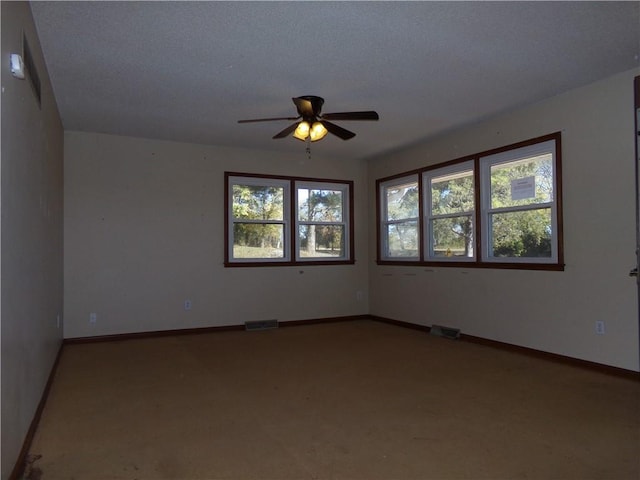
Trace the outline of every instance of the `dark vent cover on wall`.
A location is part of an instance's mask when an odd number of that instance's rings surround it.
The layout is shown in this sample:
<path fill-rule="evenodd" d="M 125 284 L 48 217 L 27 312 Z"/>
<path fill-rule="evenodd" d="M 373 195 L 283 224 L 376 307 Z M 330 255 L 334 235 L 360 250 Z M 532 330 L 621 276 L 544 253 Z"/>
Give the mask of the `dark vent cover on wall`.
<path fill-rule="evenodd" d="M 433 325 L 430 330 L 430 333 L 433 335 L 453 339 L 458 339 L 460 336 L 460 330 L 455 328 L 448 327 L 437 325 Z"/>
<path fill-rule="evenodd" d="M 25 35 L 23 35 L 23 58 L 27 75 L 30 83 L 33 89 L 39 108 L 41 105 L 41 85 L 39 77 L 31 51 Z"/>
<path fill-rule="evenodd" d="M 247 331 L 262 330 L 278 328 L 278 320 L 261 320 L 257 321 L 251 321 L 245 322 L 245 328 Z"/>

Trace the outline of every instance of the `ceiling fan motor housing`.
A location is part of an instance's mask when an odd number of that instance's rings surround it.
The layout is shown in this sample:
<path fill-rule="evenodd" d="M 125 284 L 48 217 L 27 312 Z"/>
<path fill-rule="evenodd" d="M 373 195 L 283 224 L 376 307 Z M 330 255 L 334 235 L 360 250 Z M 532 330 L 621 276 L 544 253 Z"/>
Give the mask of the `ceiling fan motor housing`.
<path fill-rule="evenodd" d="M 296 105 L 298 112 L 304 120 L 313 121 L 317 119 L 321 112 L 324 101 L 323 97 L 315 96 L 308 95 L 306 96 L 297 97 L 292 99 Z"/>

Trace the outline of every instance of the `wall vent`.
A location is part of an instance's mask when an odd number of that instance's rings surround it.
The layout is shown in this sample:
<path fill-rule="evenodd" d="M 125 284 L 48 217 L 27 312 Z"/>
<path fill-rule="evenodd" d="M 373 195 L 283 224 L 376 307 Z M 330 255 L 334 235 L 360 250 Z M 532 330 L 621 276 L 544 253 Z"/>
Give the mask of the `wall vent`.
<path fill-rule="evenodd" d="M 35 62 L 30 48 L 25 35 L 23 33 L 23 59 L 27 75 L 37 101 L 38 107 L 41 107 L 41 84 L 39 76 L 35 66 Z"/>
<path fill-rule="evenodd" d="M 452 339 L 459 339 L 460 335 L 460 330 L 455 328 L 448 327 L 437 325 L 432 325 L 430 330 L 430 334 L 433 335 L 447 338 Z"/>
<path fill-rule="evenodd" d="M 245 330 L 248 331 L 264 330 L 278 328 L 278 320 L 265 320 L 251 321 L 245 322 Z"/>

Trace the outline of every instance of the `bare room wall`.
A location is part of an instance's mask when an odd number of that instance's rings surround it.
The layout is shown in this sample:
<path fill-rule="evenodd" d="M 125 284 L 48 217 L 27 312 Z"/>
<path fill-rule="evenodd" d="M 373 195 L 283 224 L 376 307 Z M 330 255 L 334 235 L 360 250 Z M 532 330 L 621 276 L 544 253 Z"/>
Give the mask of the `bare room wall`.
<path fill-rule="evenodd" d="M 636 69 L 569 92 L 528 107 L 452 132 L 408 149 L 371 160 L 369 173 L 370 231 L 375 231 L 375 180 L 380 178 L 518 142 L 558 131 L 562 131 L 562 147 L 565 272 L 486 269 L 378 266 L 373 261 L 370 270 L 370 310 L 373 315 L 424 325 L 440 324 L 460 328 L 463 333 L 632 370 L 639 370 L 638 315 L 635 281 L 627 275 L 635 263 L 634 137 L 633 79 L 640 71 Z M 606 335 L 595 335 L 595 320 L 605 320 Z M 377 250 L 373 234 L 369 248 L 373 259 Z"/>
<path fill-rule="evenodd" d="M 43 60 L 29 5 L 25 2 L 1 2 L 2 78 L 1 219 L 1 342 L 2 354 L 1 408 L 2 432 L 1 479 L 7 479 L 14 466 L 43 392 L 62 340 L 63 288 L 63 219 L 63 131 Z M 11 74 L 8 60 L 11 53 L 22 53 L 23 32 L 26 37 L 41 81 L 42 107 L 38 106 L 29 81 L 14 78 Z"/>
<path fill-rule="evenodd" d="M 89 133 L 65 132 L 65 338 L 241 324 L 247 321 L 274 319 L 282 321 L 348 316 L 368 313 L 367 288 L 367 264 L 368 258 L 366 165 L 361 161 L 338 161 L 323 157 L 319 146 L 308 161 L 302 142 L 298 154 L 285 154 L 198 145 Z M 240 268 L 224 268 L 224 171 L 351 180 L 355 181 L 355 265 Z M 89 323 L 89 313 L 96 313 L 96 324 Z M 192 310 L 185 311 L 184 302 L 192 300 Z M 358 291 L 364 292 L 360 301 Z"/>

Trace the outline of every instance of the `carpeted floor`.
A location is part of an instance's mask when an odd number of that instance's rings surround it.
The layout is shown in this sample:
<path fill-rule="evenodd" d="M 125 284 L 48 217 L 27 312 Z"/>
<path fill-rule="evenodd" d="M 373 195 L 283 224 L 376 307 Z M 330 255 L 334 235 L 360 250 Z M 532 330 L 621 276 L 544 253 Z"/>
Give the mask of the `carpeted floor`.
<path fill-rule="evenodd" d="M 139 479 L 353 479 L 640 479 L 640 382 L 474 344 L 440 338 L 391 325 L 365 320 L 285 328 L 256 332 L 237 331 L 65 346 L 42 419 L 32 444 L 32 475 L 40 474 L 42 480 Z"/>

